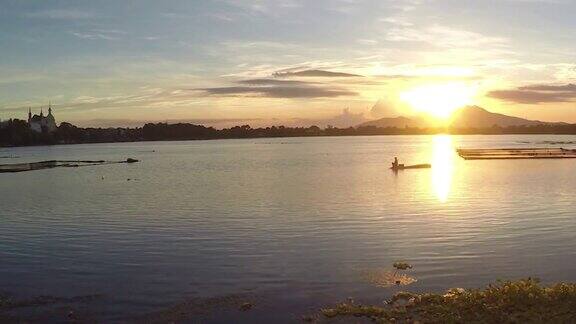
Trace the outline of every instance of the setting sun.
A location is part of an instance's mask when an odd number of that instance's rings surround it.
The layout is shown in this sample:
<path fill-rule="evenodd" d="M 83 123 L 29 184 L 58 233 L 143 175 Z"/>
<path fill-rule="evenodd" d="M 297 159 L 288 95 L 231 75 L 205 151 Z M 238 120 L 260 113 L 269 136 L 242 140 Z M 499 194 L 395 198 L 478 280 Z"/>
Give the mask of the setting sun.
<path fill-rule="evenodd" d="M 452 113 L 459 108 L 471 104 L 473 98 L 477 91 L 475 87 L 462 83 L 449 83 L 445 84 L 427 85 L 418 87 L 405 91 L 400 94 L 400 99 L 407 104 L 417 112 L 426 113 L 438 118 L 445 119 L 451 116 Z"/>

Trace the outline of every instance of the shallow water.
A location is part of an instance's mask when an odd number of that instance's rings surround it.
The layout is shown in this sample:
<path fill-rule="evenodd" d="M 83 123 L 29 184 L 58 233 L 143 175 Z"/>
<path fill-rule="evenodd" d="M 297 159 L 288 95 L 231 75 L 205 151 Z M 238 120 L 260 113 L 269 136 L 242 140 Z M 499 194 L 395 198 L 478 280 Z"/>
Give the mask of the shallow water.
<path fill-rule="evenodd" d="M 113 321 L 160 310 L 188 298 L 206 298 L 248 293 L 263 301 L 236 321 L 275 320 L 286 323 L 322 305 L 351 297 L 376 303 L 401 288 L 379 288 L 362 279 L 362 271 L 388 269 L 394 261 L 405 260 L 415 266 L 408 273 L 419 281 L 402 290 L 441 291 L 449 287 L 481 287 L 499 278 L 541 277 L 545 282 L 576 281 L 576 160 L 464 161 L 453 151 L 457 147 L 575 147 L 576 136 L 393 136 L 297 138 L 80 145 L 0 149 L 2 157 L 1 164 L 54 159 L 65 160 L 93 159 L 122 160 L 130 157 L 140 159 L 141 163 L 45 170 L 14 174 L 0 174 L 0 290 L 24 297 L 42 295 L 69 296 L 100 294 L 106 297 L 95 306 L 98 319 Z M 406 164 L 433 163 L 433 169 L 405 170 L 396 174 L 387 169 L 394 155 Z M 217 313 L 210 321 L 225 322 L 231 319 Z"/>

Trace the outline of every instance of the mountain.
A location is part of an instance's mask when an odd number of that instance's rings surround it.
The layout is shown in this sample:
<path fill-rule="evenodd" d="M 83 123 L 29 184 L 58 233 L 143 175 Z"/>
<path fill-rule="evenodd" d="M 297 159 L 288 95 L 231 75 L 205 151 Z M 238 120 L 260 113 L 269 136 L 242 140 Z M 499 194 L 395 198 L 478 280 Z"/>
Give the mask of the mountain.
<path fill-rule="evenodd" d="M 517 126 L 528 126 L 550 124 L 564 124 L 562 123 L 552 123 L 525 119 L 487 111 L 486 109 L 476 106 L 468 106 L 460 109 L 455 112 L 450 121 L 450 126 L 460 128 L 484 128 L 491 127 L 495 125 L 502 127 Z M 356 127 L 370 126 L 383 127 L 393 127 L 402 128 L 406 127 L 423 128 L 432 126 L 431 122 L 426 118 L 417 116 L 412 118 L 403 117 L 389 118 L 383 118 L 363 123 Z"/>
<path fill-rule="evenodd" d="M 372 126 L 384 128 L 390 127 L 397 128 L 403 128 L 407 127 L 416 128 L 426 127 L 427 123 L 420 118 L 415 117 L 411 118 L 405 117 L 399 116 L 401 117 L 387 118 L 383 118 L 371 121 L 365 122 L 356 127 Z"/>
<path fill-rule="evenodd" d="M 502 114 L 489 112 L 483 108 L 476 106 L 468 106 L 455 111 L 451 121 L 451 126 L 463 128 L 481 128 L 492 127 L 493 125 L 497 125 L 501 127 L 520 126 L 528 126 L 548 124 L 549 123 L 534 120 L 530 120 L 517 117 L 509 116 Z"/>

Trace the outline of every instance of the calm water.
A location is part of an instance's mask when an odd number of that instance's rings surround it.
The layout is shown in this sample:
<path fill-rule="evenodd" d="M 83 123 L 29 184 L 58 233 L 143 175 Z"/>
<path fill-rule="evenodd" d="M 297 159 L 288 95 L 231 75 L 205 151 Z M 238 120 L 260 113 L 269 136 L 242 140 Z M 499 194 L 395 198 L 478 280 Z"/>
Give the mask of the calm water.
<path fill-rule="evenodd" d="M 396 260 L 407 260 L 415 266 L 411 273 L 419 281 L 405 289 L 416 291 L 441 291 L 449 287 L 481 287 L 494 280 L 535 276 L 547 281 L 576 281 L 576 160 L 464 161 L 453 152 L 455 147 L 506 147 L 551 146 L 543 141 L 576 141 L 576 136 L 387 136 L 380 137 L 296 138 L 85 145 L 0 149 L 0 156 L 19 156 L 12 159 L 0 159 L 0 163 L 56 159 L 141 159 L 141 164 L 56 169 L 16 174 L 0 174 L 0 290 L 24 297 L 41 295 L 70 296 L 101 294 L 105 297 L 92 307 L 99 320 L 120 321 L 134 315 L 157 311 L 191 297 L 204 298 L 249 293 L 261 298 L 255 309 L 234 321 L 277 320 L 288 323 L 326 303 L 331 303 L 352 296 L 362 301 L 379 302 L 398 288 L 379 288 L 362 280 L 361 271 L 388 268 Z M 409 170 L 395 174 L 386 168 L 395 155 L 406 163 L 434 163 L 432 170 Z M 210 320 L 226 322 L 225 316 L 216 314 Z"/>

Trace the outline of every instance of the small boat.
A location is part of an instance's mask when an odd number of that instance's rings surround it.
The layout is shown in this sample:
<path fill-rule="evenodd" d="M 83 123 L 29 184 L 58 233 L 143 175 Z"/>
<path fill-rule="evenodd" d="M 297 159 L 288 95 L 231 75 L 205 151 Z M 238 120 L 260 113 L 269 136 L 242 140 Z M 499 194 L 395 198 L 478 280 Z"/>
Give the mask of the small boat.
<path fill-rule="evenodd" d="M 412 169 L 425 169 L 433 167 L 430 165 L 432 164 L 425 164 L 409 165 L 407 166 L 403 164 L 399 164 L 396 166 L 389 168 L 395 171 L 399 170 Z"/>

